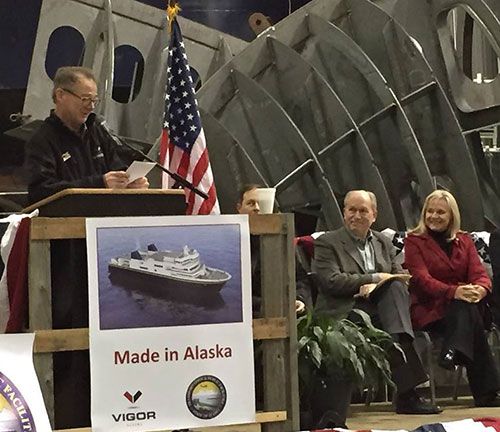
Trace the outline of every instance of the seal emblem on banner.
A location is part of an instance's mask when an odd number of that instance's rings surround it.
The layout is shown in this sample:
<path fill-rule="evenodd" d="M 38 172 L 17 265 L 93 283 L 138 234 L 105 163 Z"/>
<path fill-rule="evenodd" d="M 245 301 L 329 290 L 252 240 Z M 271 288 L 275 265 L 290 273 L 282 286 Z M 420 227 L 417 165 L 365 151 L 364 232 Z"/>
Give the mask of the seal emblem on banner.
<path fill-rule="evenodd" d="M 21 393 L 13 383 L 0 371 L 0 432 L 23 432 L 25 431 L 36 432 L 36 428 L 34 420 L 30 410 L 24 398 Z"/>
<path fill-rule="evenodd" d="M 188 408 L 193 415 L 201 419 L 212 419 L 219 415 L 225 407 L 227 396 L 226 390 L 224 385 L 220 379 L 211 375 L 204 375 L 195 379 L 189 386 L 186 393 L 186 401 Z"/>

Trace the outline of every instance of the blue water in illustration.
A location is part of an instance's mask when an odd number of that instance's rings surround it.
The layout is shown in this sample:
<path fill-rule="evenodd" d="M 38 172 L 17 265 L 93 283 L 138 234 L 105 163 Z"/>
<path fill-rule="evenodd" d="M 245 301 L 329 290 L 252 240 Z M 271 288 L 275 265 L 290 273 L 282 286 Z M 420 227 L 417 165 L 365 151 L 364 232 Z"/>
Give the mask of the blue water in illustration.
<path fill-rule="evenodd" d="M 233 322 L 242 322 L 240 230 L 238 224 L 200 225 L 153 227 L 97 228 L 97 237 L 100 329 L 109 329 L 191 325 Z M 195 298 L 189 293 L 182 293 L 182 299 L 168 294 L 157 287 L 153 289 L 140 282 L 128 283 L 117 283 L 114 278 L 112 282 L 109 277 L 108 264 L 109 260 L 137 249 L 145 250 L 150 243 L 155 244 L 159 250 L 180 250 L 186 245 L 198 251 L 202 262 L 208 266 L 226 271 L 233 276 L 222 288 L 220 292 L 201 299 Z"/>

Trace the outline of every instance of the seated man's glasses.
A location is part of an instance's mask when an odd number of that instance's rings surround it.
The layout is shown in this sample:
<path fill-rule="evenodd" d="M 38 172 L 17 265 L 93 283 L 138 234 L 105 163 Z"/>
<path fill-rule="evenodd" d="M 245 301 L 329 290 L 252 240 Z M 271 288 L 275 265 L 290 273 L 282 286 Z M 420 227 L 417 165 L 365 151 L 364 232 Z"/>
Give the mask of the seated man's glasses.
<path fill-rule="evenodd" d="M 65 88 L 60 88 L 64 91 L 80 99 L 82 103 L 82 104 L 87 105 L 93 104 L 94 107 L 98 105 L 100 101 L 101 100 L 97 97 L 81 96 L 70 90 Z"/>

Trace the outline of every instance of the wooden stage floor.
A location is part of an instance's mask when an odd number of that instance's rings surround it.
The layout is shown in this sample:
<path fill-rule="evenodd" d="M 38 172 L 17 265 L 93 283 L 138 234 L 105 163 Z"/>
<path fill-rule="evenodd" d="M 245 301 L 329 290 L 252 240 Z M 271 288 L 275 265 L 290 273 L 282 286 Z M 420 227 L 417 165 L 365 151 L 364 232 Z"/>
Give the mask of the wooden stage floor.
<path fill-rule="evenodd" d="M 372 403 L 368 408 L 364 405 L 351 405 L 349 415 L 346 422 L 349 429 L 356 430 L 361 429 L 404 430 L 412 430 L 424 424 L 452 421 L 470 418 L 495 417 L 500 417 L 500 408 L 474 408 L 472 397 L 462 397 L 455 401 L 450 398 L 438 400 L 438 404 L 443 408 L 443 413 L 435 415 L 399 415 L 394 413 L 391 403 Z"/>

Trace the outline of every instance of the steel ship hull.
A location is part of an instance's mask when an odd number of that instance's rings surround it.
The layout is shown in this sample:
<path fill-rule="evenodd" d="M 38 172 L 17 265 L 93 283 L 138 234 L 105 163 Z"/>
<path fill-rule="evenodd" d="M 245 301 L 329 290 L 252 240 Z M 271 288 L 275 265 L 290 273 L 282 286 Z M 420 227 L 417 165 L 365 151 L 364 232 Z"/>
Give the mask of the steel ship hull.
<path fill-rule="evenodd" d="M 196 292 L 197 295 L 203 295 L 219 293 L 223 286 L 231 277 L 227 277 L 217 280 L 211 280 L 203 279 L 201 280 L 177 278 L 157 273 L 153 275 L 151 272 L 133 268 L 129 268 L 111 264 L 108 266 L 111 282 L 116 282 L 122 285 L 129 284 L 134 284 L 134 288 L 139 289 L 144 284 L 152 288 L 164 289 L 170 294 L 184 293 L 189 292 Z M 223 275 L 228 275 L 224 272 L 219 272 Z"/>

